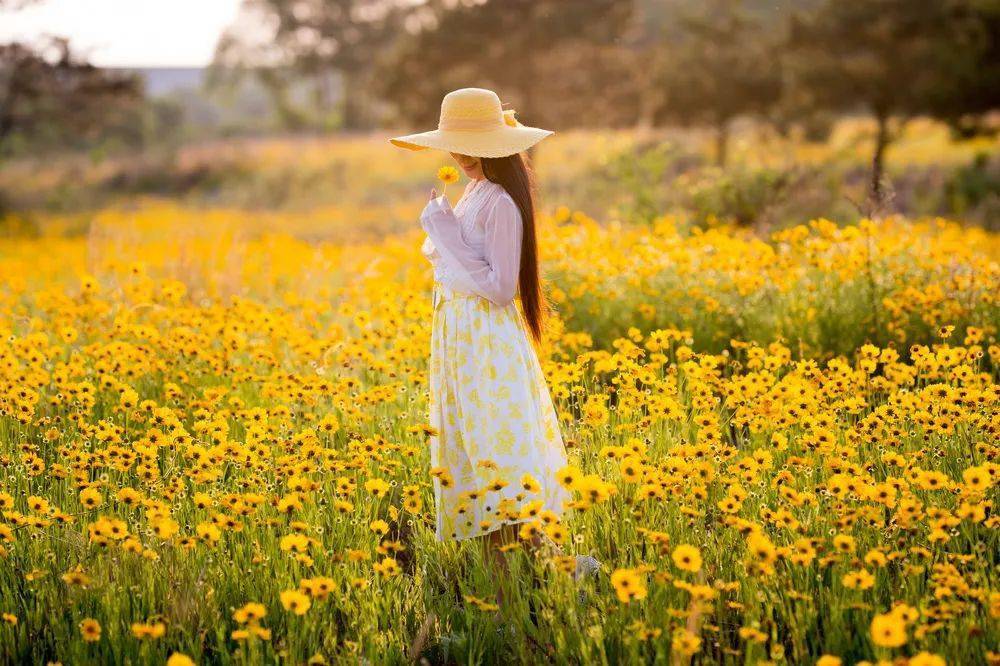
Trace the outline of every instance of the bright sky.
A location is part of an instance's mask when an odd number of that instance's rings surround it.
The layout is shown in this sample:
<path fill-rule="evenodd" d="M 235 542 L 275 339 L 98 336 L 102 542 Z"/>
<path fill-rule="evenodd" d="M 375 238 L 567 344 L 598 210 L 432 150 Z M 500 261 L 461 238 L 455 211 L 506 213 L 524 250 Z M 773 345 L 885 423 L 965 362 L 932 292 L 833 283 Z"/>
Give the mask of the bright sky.
<path fill-rule="evenodd" d="M 44 0 L 18 11 L 0 10 L 0 44 L 16 40 L 33 41 L 41 35 L 49 34 L 68 37 L 72 48 L 99 66 L 204 66 L 210 62 L 217 40 L 224 28 L 233 22 L 241 0 Z"/>

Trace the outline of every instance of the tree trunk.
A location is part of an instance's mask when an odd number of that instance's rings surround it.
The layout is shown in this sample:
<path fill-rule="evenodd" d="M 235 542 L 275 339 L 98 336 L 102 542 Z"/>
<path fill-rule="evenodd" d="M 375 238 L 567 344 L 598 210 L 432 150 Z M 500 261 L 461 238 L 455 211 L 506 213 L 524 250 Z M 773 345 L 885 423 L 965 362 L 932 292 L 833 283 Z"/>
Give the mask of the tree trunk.
<path fill-rule="evenodd" d="M 724 121 L 717 125 L 716 130 L 715 153 L 716 165 L 721 168 L 725 168 L 727 160 L 728 146 L 728 124 Z"/>
<path fill-rule="evenodd" d="M 366 89 L 361 73 L 357 71 L 342 71 L 342 79 L 343 83 L 342 90 L 342 128 L 348 130 L 355 130 L 366 129 L 368 125 L 367 109 L 364 94 Z"/>
<path fill-rule="evenodd" d="M 641 72 L 636 74 L 638 84 L 636 88 L 639 92 L 637 115 L 635 126 L 638 130 L 647 131 L 655 126 L 658 113 L 665 103 L 665 95 L 663 89 L 658 85 L 652 68 L 636 67 Z"/>
<path fill-rule="evenodd" d="M 881 182 L 884 169 L 884 154 L 889 143 L 888 122 L 887 114 L 876 113 L 877 126 L 876 143 L 872 163 L 872 169 L 870 187 L 870 193 L 873 204 L 877 207 L 882 204 L 884 195 Z"/>
<path fill-rule="evenodd" d="M 11 107 L 7 107 L 5 111 L 0 116 L 0 146 L 1 148 L 8 135 L 12 133 L 14 125 L 13 114 L 8 112 Z"/>
<path fill-rule="evenodd" d="M 651 130 L 654 125 L 656 112 L 659 105 L 652 92 L 646 91 L 640 94 L 640 100 L 636 120 L 634 127 L 641 132 L 645 132 Z"/>
<path fill-rule="evenodd" d="M 362 123 L 361 119 L 362 115 L 359 102 L 356 94 L 345 94 L 343 101 L 343 115 L 342 128 L 346 130 L 352 130 L 359 129 Z"/>
<path fill-rule="evenodd" d="M 288 85 L 281 73 L 267 68 L 258 68 L 256 72 L 258 79 L 265 89 L 278 116 L 279 122 L 284 129 L 295 130 L 302 128 L 304 120 L 301 113 L 290 100 L 288 93 Z"/>

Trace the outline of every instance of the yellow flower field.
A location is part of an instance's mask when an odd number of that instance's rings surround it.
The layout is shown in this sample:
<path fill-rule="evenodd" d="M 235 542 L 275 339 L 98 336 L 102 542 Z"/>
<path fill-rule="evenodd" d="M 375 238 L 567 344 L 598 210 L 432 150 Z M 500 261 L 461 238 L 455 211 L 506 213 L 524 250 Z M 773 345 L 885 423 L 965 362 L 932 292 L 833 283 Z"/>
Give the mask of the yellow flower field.
<path fill-rule="evenodd" d="M 247 229 L 245 213 L 224 209 L 196 211 L 155 202 L 126 214 L 110 211 L 82 238 L 0 239 L 0 613 L 0 653 L 23 663 L 401 663 L 424 656 L 430 663 L 520 662 L 599 663 L 1000 663 L 1000 264 L 999 237 L 943 220 L 886 219 L 842 227 L 817 219 L 762 239 L 724 225 L 701 228 L 667 215 L 648 228 L 604 224 L 564 207 L 541 219 L 541 255 L 556 312 L 540 352 L 573 461 L 562 477 L 577 499 L 563 521 L 544 513 L 524 530 L 542 530 L 564 545 L 567 558 L 514 558 L 511 571 L 525 582 L 509 601 L 517 621 L 515 639 L 497 636 L 491 620 L 496 582 L 472 543 L 435 543 L 426 423 L 431 271 L 419 253 L 418 230 L 355 246 Z M 595 554 L 606 570 L 581 605 L 569 574 L 574 553 Z M 295 225 L 294 213 L 275 213 L 267 230 Z"/>

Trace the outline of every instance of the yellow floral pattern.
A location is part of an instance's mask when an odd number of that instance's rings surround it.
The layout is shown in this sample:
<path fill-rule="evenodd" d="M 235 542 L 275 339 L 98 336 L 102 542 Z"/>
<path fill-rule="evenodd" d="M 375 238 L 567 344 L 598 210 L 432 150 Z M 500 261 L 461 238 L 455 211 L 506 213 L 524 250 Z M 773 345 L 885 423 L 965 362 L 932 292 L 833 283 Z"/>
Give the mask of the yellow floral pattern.
<path fill-rule="evenodd" d="M 429 423 L 435 432 L 430 439 L 436 508 L 436 536 L 438 540 L 460 540 L 492 532 L 504 524 L 534 521 L 545 510 L 561 516 L 572 495 L 557 481 L 556 472 L 568 463 L 556 413 L 538 358 L 528 338 L 526 324 L 515 301 L 502 307 L 478 296 L 461 292 L 435 281 L 430 361 Z"/>

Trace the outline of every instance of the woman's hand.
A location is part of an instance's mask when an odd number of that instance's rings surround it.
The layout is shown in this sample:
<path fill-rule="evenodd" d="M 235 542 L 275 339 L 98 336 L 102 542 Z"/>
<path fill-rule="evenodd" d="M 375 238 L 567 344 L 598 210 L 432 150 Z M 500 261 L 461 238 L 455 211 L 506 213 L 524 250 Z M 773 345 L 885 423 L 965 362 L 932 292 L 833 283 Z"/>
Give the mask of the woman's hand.
<path fill-rule="evenodd" d="M 430 201 L 432 202 L 436 201 L 440 204 L 442 208 L 451 209 L 450 202 L 444 194 L 438 195 L 436 188 L 432 188 L 430 194 Z"/>
<path fill-rule="evenodd" d="M 437 196 L 436 188 L 432 188 L 430 195 L 430 199 L 421 214 L 421 225 L 425 227 L 432 220 L 441 223 L 453 223 L 457 224 L 457 220 L 447 198 L 443 195 Z"/>

